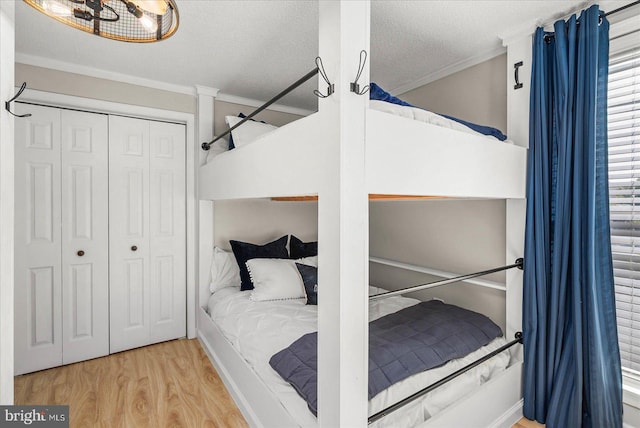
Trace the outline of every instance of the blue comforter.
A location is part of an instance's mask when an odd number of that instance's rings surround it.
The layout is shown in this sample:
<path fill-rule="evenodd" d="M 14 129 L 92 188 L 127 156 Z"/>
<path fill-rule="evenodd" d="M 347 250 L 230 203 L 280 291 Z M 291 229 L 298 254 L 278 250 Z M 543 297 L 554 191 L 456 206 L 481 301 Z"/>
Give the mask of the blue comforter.
<path fill-rule="evenodd" d="M 369 324 L 369 378 L 368 395 L 370 399 L 392 385 L 410 376 L 442 365 L 450 360 L 463 357 L 485 345 L 503 334 L 500 328 L 484 315 L 438 301 L 434 300 L 415 305 L 378 319 Z M 311 411 L 317 415 L 317 332 L 302 336 L 288 347 L 272 356 L 269 363 L 282 377 L 294 387 L 300 396 L 306 400 Z"/>

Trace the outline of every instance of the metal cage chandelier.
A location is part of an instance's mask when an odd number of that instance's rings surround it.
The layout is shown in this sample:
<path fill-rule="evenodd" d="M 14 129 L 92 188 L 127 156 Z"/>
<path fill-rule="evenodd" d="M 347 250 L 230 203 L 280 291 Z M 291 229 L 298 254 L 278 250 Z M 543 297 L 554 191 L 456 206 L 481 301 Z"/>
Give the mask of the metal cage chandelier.
<path fill-rule="evenodd" d="M 174 0 L 22 0 L 26 3 L 43 13 L 71 27 L 106 38 L 122 41 L 143 43 L 164 40 L 175 33 L 179 24 L 179 13 Z"/>

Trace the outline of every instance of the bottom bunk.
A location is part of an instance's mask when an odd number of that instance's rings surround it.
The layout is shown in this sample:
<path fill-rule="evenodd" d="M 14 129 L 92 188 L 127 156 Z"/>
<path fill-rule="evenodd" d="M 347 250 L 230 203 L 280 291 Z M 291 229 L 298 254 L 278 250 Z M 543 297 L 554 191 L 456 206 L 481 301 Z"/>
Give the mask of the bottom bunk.
<path fill-rule="evenodd" d="M 252 426 L 297 426 L 310 427 L 317 426 L 317 421 L 305 402 L 288 383 L 277 374 L 269 364 L 270 358 L 302 336 L 317 329 L 317 307 L 293 301 L 254 302 L 249 297 L 250 293 L 242 292 L 235 288 L 217 290 L 210 298 L 206 308 L 201 308 L 199 316 L 199 338 L 241 410 Z M 371 426 L 510 426 L 518 417 L 520 363 L 511 361 L 509 350 L 504 352 L 395 412 L 371 424 Z M 369 415 L 373 414 L 435 382 L 507 343 L 504 338 L 497 338 L 485 346 L 464 357 L 400 381 L 372 398 L 369 403 Z M 370 321 L 418 304 L 418 300 L 401 297 L 392 297 L 370 303 Z M 441 412 L 449 406 L 460 410 Z M 371 288 L 374 295 L 385 290 Z M 492 388 L 491 395 L 484 395 Z"/>

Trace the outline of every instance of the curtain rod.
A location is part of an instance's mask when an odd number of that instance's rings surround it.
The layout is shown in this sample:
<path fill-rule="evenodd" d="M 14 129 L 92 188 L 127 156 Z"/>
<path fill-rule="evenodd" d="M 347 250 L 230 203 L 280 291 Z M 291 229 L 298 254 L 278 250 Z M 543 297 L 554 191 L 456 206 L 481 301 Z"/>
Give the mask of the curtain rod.
<path fill-rule="evenodd" d="M 605 13 L 605 16 L 609 16 L 610 15 L 615 14 L 622 11 L 634 6 L 640 4 L 640 0 L 638 0 L 633 2 L 609 12 Z"/>

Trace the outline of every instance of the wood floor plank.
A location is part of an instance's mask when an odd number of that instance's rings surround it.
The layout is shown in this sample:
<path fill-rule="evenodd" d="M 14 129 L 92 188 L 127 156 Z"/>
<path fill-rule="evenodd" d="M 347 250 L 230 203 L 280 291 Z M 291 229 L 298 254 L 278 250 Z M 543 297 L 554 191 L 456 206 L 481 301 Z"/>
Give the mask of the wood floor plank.
<path fill-rule="evenodd" d="M 134 428 L 139 427 L 184 428 L 198 427 L 217 428 L 246 428 L 247 424 L 197 340 L 187 340 L 183 339 L 150 346 L 70 365 L 16 377 L 14 390 L 16 404 L 68 404 L 70 408 L 70 427 Z"/>
<path fill-rule="evenodd" d="M 543 428 L 546 426 L 534 421 L 532 421 L 527 419 L 523 417 L 511 428 Z"/>

